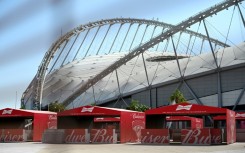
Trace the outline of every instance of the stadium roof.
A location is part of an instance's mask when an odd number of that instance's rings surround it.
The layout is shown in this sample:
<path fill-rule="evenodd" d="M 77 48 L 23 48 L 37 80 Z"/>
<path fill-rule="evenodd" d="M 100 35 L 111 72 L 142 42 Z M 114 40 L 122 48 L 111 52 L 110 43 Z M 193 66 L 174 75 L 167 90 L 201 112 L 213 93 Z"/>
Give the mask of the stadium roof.
<path fill-rule="evenodd" d="M 181 76 L 188 77 L 210 71 L 216 70 L 216 64 L 212 53 L 206 53 L 188 58 L 179 59 L 180 69 L 178 69 L 177 60 L 163 61 L 150 61 L 146 59 L 162 56 L 174 56 L 174 54 L 166 52 L 163 53 L 147 51 L 143 54 L 144 58 L 137 58 L 137 57 L 128 62 L 115 71 L 110 74 L 98 82 L 94 87 L 89 89 L 75 100 L 73 104 L 76 107 L 89 104 L 95 99 L 100 103 L 106 102 L 110 100 L 115 99 L 121 94 L 126 95 L 137 91 L 148 86 L 148 80 L 153 87 L 159 84 L 177 79 Z M 114 53 L 109 55 L 97 56 L 91 56 L 84 59 L 74 61 L 68 64 L 48 75 L 45 82 L 43 96 L 43 101 L 44 105 L 50 102 L 57 101 L 61 102 L 70 95 L 78 88 L 91 78 L 92 78 L 101 71 L 117 60 L 125 56 L 125 53 Z M 245 51 L 245 43 L 233 47 L 223 48 L 216 51 L 215 54 L 219 66 L 223 68 L 244 63 Z M 146 77 L 143 60 L 144 59 L 147 69 L 148 79 Z M 118 86 L 116 73 L 118 73 L 120 92 Z M 94 98 L 94 92 L 97 93 Z"/>

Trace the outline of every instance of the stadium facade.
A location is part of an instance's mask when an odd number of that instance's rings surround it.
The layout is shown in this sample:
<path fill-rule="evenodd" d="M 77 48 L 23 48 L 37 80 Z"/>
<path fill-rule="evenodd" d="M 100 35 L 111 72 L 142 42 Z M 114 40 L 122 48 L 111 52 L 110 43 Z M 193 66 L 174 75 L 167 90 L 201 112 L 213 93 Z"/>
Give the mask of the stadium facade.
<path fill-rule="evenodd" d="M 244 40 L 239 42 L 231 40 L 228 36 L 222 40 L 212 36 L 207 18 L 213 18 L 214 15 L 224 11 L 229 7 L 233 7 L 238 10 L 238 14 L 244 23 L 243 13 L 241 0 L 230 1 L 228 0 L 218 4 L 185 20 L 177 25 L 173 25 L 153 20 L 122 18 L 97 21 L 80 26 L 67 33 L 54 43 L 46 53 L 39 67 L 37 74 L 24 93 L 22 99 L 22 104 L 28 109 L 40 109 L 40 107 L 45 107 L 52 102 L 57 101 L 64 104 L 69 108 L 73 108 L 90 104 L 105 106 L 124 108 L 134 99 L 153 108 L 169 104 L 169 97 L 176 89 L 180 90 L 188 101 L 199 104 L 222 107 L 227 107 L 236 110 L 245 110 L 245 45 Z M 245 23 L 242 31 L 245 29 Z"/>

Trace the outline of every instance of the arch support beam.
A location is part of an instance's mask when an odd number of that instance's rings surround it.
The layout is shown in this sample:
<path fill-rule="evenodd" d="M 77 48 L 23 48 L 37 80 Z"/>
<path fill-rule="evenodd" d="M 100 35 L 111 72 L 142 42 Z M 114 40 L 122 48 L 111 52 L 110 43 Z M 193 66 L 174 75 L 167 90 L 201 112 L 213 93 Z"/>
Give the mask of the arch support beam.
<path fill-rule="evenodd" d="M 232 109 L 233 110 L 235 110 L 237 106 L 240 102 L 244 94 L 245 90 L 245 84 L 237 99 Z"/>
<path fill-rule="evenodd" d="M 203 105 L 203 104 L 199 98 L 198 98 L 194 92 L 190 87 L 184 80 L 183 82 L 191 94 L 197 102 L 199 105 Z"/>

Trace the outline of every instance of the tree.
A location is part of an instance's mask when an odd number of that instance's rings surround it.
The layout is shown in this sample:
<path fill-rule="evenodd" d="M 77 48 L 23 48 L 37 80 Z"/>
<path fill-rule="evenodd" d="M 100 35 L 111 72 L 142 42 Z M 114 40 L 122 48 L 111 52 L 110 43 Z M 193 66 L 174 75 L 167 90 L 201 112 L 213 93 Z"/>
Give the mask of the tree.
<path fill-rule="evenodd" d="M 21 104 L 20 110 L 21 109 L 26 109 L 24 104 Z"/>
<path fill-rule="evenodd" d="M 96 106 L 96 103 L 95 102 L 93 103 L 89 104 L 92 106 Z"/>
<path fill-rule="evenodd" d="M 174 102 L 178 104 L 179 103 L 187 101 L 186 100 L 183 94 L 182 92 L 181 94 L 181 90 L 180 92 L 177 88 L 173 94 L 172 92 L 172 94 L 169 99 L 170 99 L 171 103 L 175 103 Z"/>
<path fill-rule="evenodd" d="M 54 112 L 60 112 L 65 110 L 65 106 L 61 103 L 60 103 L 57 101 L 50 103 L 48 107 L 48 110 Z"/>
<path fill-rule="evenodd" d="M 133 98 L 130 104 L 126 109 L 131 110 L 137 111 L 144 112 L 149 109 L 151 108 L 143 104 L 140 104 L 138 100 L 134 100 Z"/>

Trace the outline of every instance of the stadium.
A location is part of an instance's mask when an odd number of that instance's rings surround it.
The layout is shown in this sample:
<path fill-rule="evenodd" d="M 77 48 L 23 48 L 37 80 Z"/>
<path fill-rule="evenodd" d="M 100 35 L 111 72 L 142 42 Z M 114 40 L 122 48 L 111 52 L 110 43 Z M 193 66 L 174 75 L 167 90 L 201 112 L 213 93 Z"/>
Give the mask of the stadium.
<path fill-rule="evenodd" d="M 118 18 L 101 20 L 82 25 L 72 30 L 55 41 L 46 53 L 39 67 L 36 75 L 22 96 L 22 106 L 28 109 L 43 109 L 53 102 L 57 101 L 64 104 L 67 109 L 86 105 L 95 104 L 101 106 L 105 106 L 121 108 L 126 108 L 133 99 L 152 108 L 169 105 L 169 98 L 173 92 L 178 88 L 189 102 L 205 105 L 229 108 L 238 111 L 245 110 L 245 97 L 244 93 L 245 89 L 245 24 L 244 17 L 245 7 L 241 0 L 227 0 L 198 13 L 180 22 L 174 25 L 155 20 L 151 20 L 130 18 Z"/>

